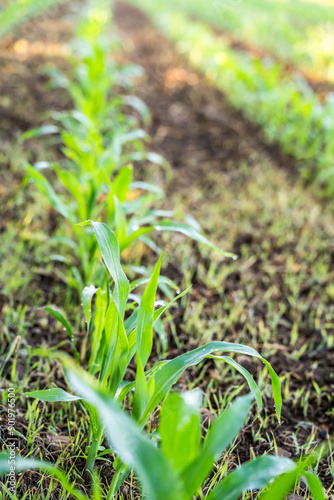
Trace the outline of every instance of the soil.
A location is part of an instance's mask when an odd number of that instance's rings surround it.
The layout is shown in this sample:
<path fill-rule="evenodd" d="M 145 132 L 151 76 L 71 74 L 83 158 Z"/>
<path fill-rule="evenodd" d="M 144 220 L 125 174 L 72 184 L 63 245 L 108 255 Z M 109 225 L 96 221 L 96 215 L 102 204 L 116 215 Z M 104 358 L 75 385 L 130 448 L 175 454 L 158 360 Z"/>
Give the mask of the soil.
<path fill-rule="evenodd" d="M 293 160 L 281 154 L 277 146 L 269 146 L 262 141 L 261 132 L 228 106 L 221 93 L 211 88 L 202 77 L 192 71 L 170 42 L 162 36 L 139 10 L 125 3 L 117 3 L 115 13 L 115 19 L 124 41 L 125 57 L 145 68 L 148 77 L 137 86 L 137 93 L 149 106 L 153 119 L 149 132 L 152 138 L 151 149 L 162 153 L 174 168 L 175 180 L 170 192 L 171 197 L 178 193 L 190 210 L 199 208 L 191 193 L 201 191 L 203 195 L 212 188 L 212 182 L 207 174 L 208 168 L 234 182 L 233 166 L 246 162 L 251 166 L 263 158 L 273 163 L 277 169 L 285 172 L 287 181 L 293 183 L 298 176 Z M 308 415 L 306 420 L 299 405 L 284 404 L 281 424 L 275 420 L 273 402 L 269 397 L 265 399 L 266 415 L 269 422 L 255 443 L 254 434 L 262 427 L 259 420 L 246 426 L 229 459 L 229 469 L 261 453 L 272 450 L 273 435 L 279 455 L 297 457 L 296 437 L 298 444 L 302 444 L 313 435 L 313 444 L 327 443 L 328 434 L 334 432 L 334 423 L 330 411 L 332 406 L 334 357 L 333 347 L 323 346 L 319 329 L 304 329 L 300 334 L 299 343 L 310 342 L 323 347 L 296 360 L 288 356 L 290 347 L 287 341 L 288 327 L 280 327 L 276 339 L 277 349 L 270 361 L 281 376 L 291 375 L 291 391 L 295 392 L 304 386 L 311 390 Z M 5 151 L 17 135 L 39 124 L 45 111 L 66 109 L 71 103 L 63 92 L 56 89 L 44 91 L 48 79 L 44 72 L 45 62 L 66 69 L 65 45 L 71 34 L 71 27 L 64 19 L 70 12 L 69 6 L 63 5 L 53 12 L 51 17 L 32 24 L 16 34 L 14 39 L 7 39 L 0 45 L 0 152 Z M 62 340 L 70 350 L 66 335 L 58 332 L 56 338 L 56 321 L 45 322 L 46 315 L 42 312 L 30 311 L 32 315 L 29 334 L 25 341 L 34 346 L 44 341 L 49 348 Z M 59 426 L 56 438 L 48 432 L 49 423 L 46 419 L 42 423 L 36 444 L 37 453 L 41 450 L 45 459 L 55 463 L 62 447 L 68 444 L 68 428 Z M 220 296 L 213 290 L 207 290 L 194 271 L 193 279 L 192 301 L 205 299 L 208 317 Z M 254 246 L 263 235 L 241 231 L 233 240 L 233 251 L 240 255 L 245 245 Z M 21 476 L 23 491 L 38 491 L 41 475 L 37 472 L 29 472 Z M 184 343 L 184 349 L 194 346 L 194 339 L 188 338 L 182 330 L 184 310 L 180 308 L 175 322 L 179 337 Z M 232 294 L 238 289 L 241 276 L 236 272 L 227 277 L 223 293 Z M 333 482 L 327 460 L 322 460 L 318 472 L 325 487 L 329 488 Z M 208 377 L 216 377 L 214 364 L 208 363 L 200 381 L 201 389 L 206 390 Z M 176 262 L 169 269 L 170 277 L 179 283 L 182 279 L 182 270 Z M 0 189 L 8 195 L 11 188 L 4 170 L 0 174 Z M 266 316 L 262 294 L 255 307 L 256 319 Z M 55 365 L 51 379 L 60 387 L 66 388 L 60 372 Z M 19 415 L 17 422 L 19 432 L 25 435 L 27 431 L 27 420 Z M 137 494 L 126 483 L 123 488 L 124 498 L 137 498 Z M 244 359 L 243 364 L 256 378 L 259 367 Z M 184 384 L 198 376 L 197 372 L 190 370 L 179 382 Z M 209 268 L 210 261 L 197 252 L 197 264 Z M 103 474 L 104 480 L 110 481 L 113 469 L 106 463 Z M 18 359 L 17 368 L 23 377 L 26 367 L 24 359 Z M 172 338 L 169 356 L 175 356 L 180 352 Z M 279 265 L 280 248 L 273 249 L 273 264 Z M 323 389 L 320 400 L 314 393 L 313 380 Z M 0 406 L 0 424 L 5 425 L 6 409 Z M 257 260 L 254 265 L 260 282 L 263 269 Z M 216 395 L 224 394 L 228 382 L 219 384 Z M 213 417 L 207 409 L 203 414 L 203 426 Z M 43 287 L 52 288 L 55 282 L 46 278 L 42 283 Z M 298 495 L 307 496 L 305 485 L 299 484 Z M 73 464 L 71 456 L 62 466 L 65 470 L 71 468 Z M 39 373 L 35 377 L 46 384 L 51 381 Z M 15 220 L 15 212 L 11 211 L 6 214 Z M 50 291 L 45 288 L 45 296 L 50 297 Z M 10 370 L 7 366 L 5 372 L 9 378 Z M 43 49 L 49 45 L 49 53 Z M 213 409 L 217 405 L 212 398 Z M 29 44 L 22 43 L 25 38 Z M 80 468 L 83 464 L 75 463 Z"/>
<path fill-rule="evenodd" d="M 260 131 L 227 105 L 223 95 L 210 87 L 202 77 L 192 71 L 171 42 L 164 37 L 141 11 L 131 5 L 122 2 L 116 4 L 115 20 L 118 25 L 128 59 L 143 66 L 148 76 L 136 91 L 149 107 L 154 121 L 149 131 L 153 140 L 151 148 L 162 153 L 172 165 L 176 179 L 170 194 L 179 193 L 191 209 L 196 209 L 196 201 L 189 201 L 192 192 L 202 191 L 204 197 L 209 196 L 211 186 L 208 180 L 208 169 L 229 177 L 234 166 L 237 173 L 242 162 L 252 163 L 269 160 L 279 170 L 285 170 L 285 182 L 295 182 L 296 166 L 292 159 L 281 155 L 276 146 L 269 146 L 263 142 Z M 303 444 L 313 431 L 315 443 L 320 443 L 334 431 L 334 422 L 330 412 L 332 407 L 331 396 L 334 391 L 333 371 L 334 367 L 334 347 L 323 347 L 318 351 L 295 360 L 290 358 L 287 338 L 290 334 L 289 328 L 284 326 L 279 329 L 276 339 L 277 352 L 269 359 L 278 373 L 283 376 L 290 374 L 292 378 L 292 391 L 298 391 L 302 385 L 314 390 L 312 383 L 314 379 L 324 389 L 320 401 L 311 396 L 306 423 L 301 407 L 293 407 L 290 403 L 284 404 L 281 424 L 274 421 L 265 431 L 274 436 L 280 453 L 293 457 L 296 453 L 294 437 L 298 433 L 298 442 Z M 253 434 L 258 428 L 256 423 L 246 427 L 236 449 L 235 464 L 270 449 L 270 442 L 266 439 L 259 445 L 254 447 Z M 196 281 L 196 271 L 192 279 L 194 299 L 206 299 L 206 312 L 210 317 L 210 303 L 213 308 L 220 295 L 204 288 L 202 283 Z M 241 234 L 234 240 L 233 251 L 240 254 L 243 245 L 252 246 L 259 237 L 255 232 Z M 321 336 L 319 331 L 304 328 L 297 341 L 302 345 L 304 341 L 321 345 Z M 328 488 L 334 483 L 326 461 L 322 461 L 319 472 L 324 485 Z M 237 273 L 228 277 L 225 284 L 225 293 L 229 293 L 239 287 L 240 277 Z M 264 317 L 266 313 L 264 303 L 257 302 L 258 317 Z M 176 265 L 170 277 L 177 280 L 183 271 Z M 281 257 L 282 248 L 273 249 L 273 262 Z M 267 401 L 267 407 L 273 415 L 272 401 Z M 260 265 L 257 270 L 260 286 L 262 269 Z M 238 189 L 238 184 L 231 182 L 229 189 Z M 254 373 L 251 363 L 245 367 Z M 306 494 L 301 484 L 300 494 Z M 182 326 L 183 316 L 177 319 Z M 266 227 L 256 229 L 264 233 Z M 283 294 L 278 300 L 285 301 Z M 209 258 L 206 264 L 209 269 Z"/>

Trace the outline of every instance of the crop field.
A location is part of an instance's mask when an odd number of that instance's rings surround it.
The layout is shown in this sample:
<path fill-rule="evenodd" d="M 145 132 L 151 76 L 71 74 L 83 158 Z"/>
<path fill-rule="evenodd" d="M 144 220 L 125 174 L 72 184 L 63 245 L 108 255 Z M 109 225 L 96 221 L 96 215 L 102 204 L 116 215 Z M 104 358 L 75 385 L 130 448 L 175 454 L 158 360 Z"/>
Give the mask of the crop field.
<path fill-rule="evenodd" d="M 0 500 L 317 500 L 334 499 L 334 3 L 330 0 L 114 0 L 2 0 L 0 10 Z"/>

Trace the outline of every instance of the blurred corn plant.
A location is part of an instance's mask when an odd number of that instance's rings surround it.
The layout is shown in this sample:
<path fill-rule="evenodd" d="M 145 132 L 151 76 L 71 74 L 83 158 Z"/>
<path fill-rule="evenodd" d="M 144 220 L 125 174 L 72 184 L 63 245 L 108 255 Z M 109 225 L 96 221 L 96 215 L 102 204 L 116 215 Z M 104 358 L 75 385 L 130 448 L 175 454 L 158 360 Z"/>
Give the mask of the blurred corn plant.
<path fill-rule="evenodd" d="M 260 410 L 263 404 L 259 388 L 248 371 L 229 356 L 217 356 L 217 352 L 227 352 L 247 355 L 260 359 L 268 368 L 271 377 L 273 394 L 278 418 L 280 417 L 281 403 L 280 381 L 270 364 L 255 350 L 246 346 L 220 341 L 212 342 L 185 353 L 171 360 L 160 361 L 153 365 L 150 361 L 154 341 L 153 329 L 162 314 L 179 298 L 187 292 L 180 293 L 166 304 L 156 300 L 162 257 L 158 261 L 142 296 L 134 296 L 133 289 L 138 283 L 130 284 L 120 263 L 120 247 L 115 234 L 104 223 L 90 222 L 103 258 L 104 264 L 111 276 L 111 281 L 105 290 L 87 287 L 83 291 L 83 306 L 86 318 L 88 340 L 85 345 L 89 351 L 81 360 L 72 335 L 72 328 L 63 316 L 57 311 L 49 310 L 65 326 L 72 341 L 77 360 L 81 362 L 86 371 L 97 379 L 110 398 L 114 398 L 121 403 L 126 400 L 132 409 L 132 416 L 141 428 L 145 425 L 149 417 L 187 368 L 198 364 L 206 358 L 225 361 L 244 376 Z M 93 468 L 104 433 L 104 422 L 100 419 L 91 403 L 83 398 L 82 402 L 90 415 L 90 425 L 89 448 L 86 466 L 86 476 L 92 474 Z M 43 401 L 73 401 L 73 395 L 58 388 L 48 390 L 25 393 Z M 136 357 L 136 371 L 134 380 L 128 382 L 124 379 L 128 366 Z M 124 466 L 121 462 L 116 464 L 118 477 L 124 475 Z M 96 295 L 94 315 L 91 313 L 92 299 Z M 38 351 L 38 354 L 49 355 Z"/>
<path fill-rule="evenodd" d="M 113 464 L 125 463 L 123 477 L 116 470 L 111 484 L 104 498 L 108 500 L 114 498 L 126 474 L 133 468 L 141 484 L 143 496 L 149 500 L 192 500 L 195 495 L 210 500 L 237 500 L 242 493 L 262 489 L 257 498 L 261 500 L 283 500 L 294 487 L 301 475 L 307 482 L 314 500 L 324 500 L 325 496 L 320 480 L 312 471 L 312 465 L 319 459 L 317 451 L 297 463 L 288 458 L 269 455 L 265 455 L 245 463 L 228 474 L 218 483 L 211 485 L 209 479 L 214 465 L 227 450 L 241 431 L 253 400 L 251 395 L 239 397 L 211 424 L 204 439 L 201 438 L 200 404 L 201 400 L 199 390 L 180 394 L 171 392 L 164 401 L 160 414 L 160 424 L 157 431 L 150 435 L 142 431 L 136 420 L 128 415 L 93 378 L 66 360 L 65 367 L 68 379 L 77 394 L 94 407 L 105 427 L 108 442 L 117 456 Z M 17 472 L 27 469 L 42 469 L 57 478 L 71 495 L 79 500 L 88 500 L 86 496 L 75 488 L 64 473 L 49 463 L 17 457 L 15 466 Z M 0 474 L 10 473 L 10 455 L 0 454 Z M 99 483 L 98 474 L 93 475 L 94 488 L 93 499 L 101 500 L 103 494 Z M 206 484 L 207 493 L 202 492 L 202 487 Z"/>
<path fill-rule="evenodd" d="M 56 255 L 52 256 L 68 263 L 73 272 L 69 282 L 80 290 L 92 281 L 102 283 L 96 274 L 93 281 L 96 246 L 90 227 L 83 230 L 75 225 L 84 220 L 103 220 L 115 230 L 122 252 L 139 239 L 154 250 L 159 251 L 148 234 L 155 230 L 180 232 L 226 255 L 209 242 L 196 222 L 190 217 L 177 215 L 171 211 L 153 209 L 153 202 L 164 196 L 164 191 L 155 184 L 135 180 L 133 161 L 148 161 L 167 168 L 167 162 L 159 154 L 145 151 L 146 132 L 140 127 L 137 119 L 126 111 L 130 105 L 139 113 L 145 123 L 149 122 L 150 114 L 144 103 L 135 96 L 121 96 L 120 89 L 125 90 L 132 86 L 133 76 L 140 74 L 139 68 L 118 65 L 111 56 L 114 42 L 109 32 L 111 19 L 110 1 L 90 2 L 78 26 L 78 36 L 74 43 L 75 63 L 73 75 L 69 76 L 59 72 L 53 72 L 53 81 L 59 86 L 66 88 L 72 99 L 75 110 L 54 114 L 61 126 L 49 125 L 27 132 L 22 139 L 31 138 L 41 134 L 60 133 L 65 159 L 61 164 L 42 162 L 27 166 L 28 176 L 53 207 L 70 222 L 73 230 L 73 238 L 66 239 L 62 236 L 58 241 L 67 242 L 79 262 L 80 270 L 72 260 Z M 46 174 L 48 170 L 53 170 L 59 179 L 59 189 L 55 189 Z"/>

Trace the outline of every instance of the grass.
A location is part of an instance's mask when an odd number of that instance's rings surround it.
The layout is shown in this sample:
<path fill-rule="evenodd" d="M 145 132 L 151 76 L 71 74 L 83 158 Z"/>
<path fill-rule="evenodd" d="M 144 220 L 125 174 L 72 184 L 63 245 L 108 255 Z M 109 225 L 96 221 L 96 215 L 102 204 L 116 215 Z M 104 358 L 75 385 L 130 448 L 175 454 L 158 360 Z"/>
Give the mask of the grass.
<path fill-rule="evenodd" d="M 222 261 L 215 257 L 209 259 L 189 242 L 180 244 L 176 238 L 168 246 L 172 255 L 182 262 L 186 282 L 194 281 L 191 299 L 181 297 L 182 305 L 176 312 L 182 315 L 182 321 L 176 320 L 174 340 L 180 350 L 186 351 L 200 343 L 230 339 L 234 342 L 239 339 L 258 347 L 265 356 L 270 355 L 277 365 L 282 354 L 277 345 L 283 348 L 287 360 L 306 363 L 312 375 L 305 390 L 297 392 L 294 383 L 294 372 L 282 373 L 285 398 L 307 419 L 311 407 L 327 398 L 330 405 L 330 386 L 315 378 L 320 363 L 319 354 L 327 352 L 334 343 L 330 333 L 333 323 L 333 295 L 328 248 L 331 231 L 332 207 L 323 208 L 310 192 L 289 180 L 285 173 L 272 166 L 264 155 L 255 156 L 250 163 L 233 164 L 224 172 L 202 172 L 192 194 L 196 195 L 198 216 L 209 229 L 218 244 L 232 248 L 239 256 L 239 261 Z M 18 393 L 48 388 L 47 373 L 55 386 L 66 388 L 58 360 L 38 357 L 32 335 L 37 335 L 41 350 L 60 349 L 73 352 L 66 332 L 42 311 L 30 310 L 20 304 L 28 293 L 31 276 L 37 271 L 23 262 L 28 272 L 25 287 L 20 291 L 19 274 L 5 291 L 6 296 L 19 292 L 16 302 L 7 304 L 3 310 L 5 344 L 1 353 L 7 385 L 15 384 Z M 19 396 L 17 403 L 20 409 L 18 425 L 20 450 L 32 459 L 46 458 L 66 469 L 67 477 L 78 489 L 77 498 L 85 498 L 91 485 L 82 483 L 82 473 L 88 452 L 90 420 L 86 412 L 66 403 L 38 403 Z M 77 391 L 90 393 L 107 422 L 109 443 L 118 450 L 122 459 L 134 467 L 147 489 L 152 488 L 158 499 L 164 485 L 172 498 L 189 498 L 175 480 L 174 491 L 165 477 L 169 464 L 153 473 L 146 470 L 141 457 L 129 457 L 130 446 L 121 440 L 132 430 L 131 440 L 137 438 L 155 464 L 164 462 L 163 456 L 184 461 L 171 449 L 176 444 L 170 439 L 158 450 L 152 446 L 152 441 L 137 434 L 138 429 L 110 400 L 103 392 L 96 391 L 96 382 L 82 383 L 86 376 L 68 366 L 68 375 Z M 212 415 L 217 415 L 245 390 L 235 372 L 229 373 L 221 365 L 223 360 L 217 360 L 217 368 L 213 368 L 213 358 L 208 365 L 194 367 L 189 378 L 183 376 L 179 383 L 184 390 L 199 386 L 206 392 L 205 405 Z M 25 490 L 24 475 L 18 498 L 40 498 L 41 488 L 47 489 L 44 498 L 67 498 L 69 494 L 59 491 L 59 483 L 48 476 L 59 473 L 45 465 L 47 473 L 32 472 L 34 489 Z M 278 438 L 270 433 L 277 423 L 268 409 L 257 423 L 248 423 L 245 431 L 252 434 L 254 444 L 266 443 L 266 450 L 278 455 Z M 206 498 L 219 498 L 231 477 L 237 477 L 241 468 L 226 476 L 233 459 L 233 446 L 207 481 Z M 58 277 L 54 293 L 62 295 L 56 299 L 70 313 L 81 348 L 83 316 L 73 311 L 73 297 Z M 105 493 L 112 478 L 103 476 L 102 464 L 110 465 L 113 459 L 107 443 L 103 442 L 104 447 L 96 450 L 100 476 L 93 477 L 94 498 L 101 499 L 100 486 Z M 139 416 L 142 412 L 145 389 L 151 394 L 155 389 L 152 380 L 147 384 L 134 364 L 130 363 L 128 373 L 138 380 L 134 405 Z M 137 358 L 146 361 L 150 349 L 145 345 L 151 325 L 146 313 L 143 328 L 146 334 L 137 338 Z M 178 411 L 191 411 L 198 424 L 192 403 L 184 410 L 185 399 L 174 394 L 164 403 L 163 412 L 168 411 L 168 404 L 176 404 Z M 301 446 L 296 430 L 295 443 L 298 452 L 310 453 L 317 436 L 313 432 Z M 134 476 L 130 475 L 118 498 L 130 498 L 137 496 L 137 489 L 133 488 Z M 44 247 L 46 236 L 37 243 L 36 237 L 32 240 L 33 262 L 40 266 L 39 247 Z M 195 201 L 189 195 L 189 185 L 183 194 L 182 207 L 193 214 Z M 10 224 L 6 227 L 7 249 L 23 231 L 14 231 Z M 262 390 L 267 385 L 264 372 L 249 364 Z M 173 411 L 163 424 L 172 427 L 167 433 L 177 438 L 180 427 L 172 423 Z M 115 305 L 123 311 L 126 300 L 114 290 Z M 15 245 L 17 262 L 24 260 L 24 246 Z M 156 410 L 148 421 L 148 433 L 156 429 Z M 206 435 L 207 440 L 222 420 L 225 414 L 217 418 Z M 289 479 L 294 485 L 297 475 L 304 474 L 303 463 Z M 11 268 L 8 263 L 2 270 L 7 283 Z M 45 293 L 30 297 L 31 302 L 45 299 Z M 110 431 L 109 422 L 119 425 L 119 433 Z M 268 483 L 260 481 L 251 485 L 258 488 Z M 7 404 L 6 393 L 2 391 L 2 404 Z M 308 328 L 311 329 L 311 341 L 306 341 Z M 313 476 L 309 476 L 309 482 L 315 492 Z M 274 497 L 271 489 L 262 498 Z M 283 485 L 274 483 L 273 488 L 283 489 Z M 87 302 L 86 319 L 91 317 Z M 316 207 L 310 215 L 309 203 Z M 240 355 L 233 361 L 245 362 Z M 247 481 L 251 474 L 244 468 Z M 145 293 L 141 301 L 147 305 Z M 172 365 L 177 362 L 174 351 Z M 170 277 L 180 280 L 180 274 Z M 251 461 L 250 467 L 256 466 L 256 461 Z M 323 498 L 318 491 L 314 497 Z M 30 236 L 27 223 L 26 237 Z M 154 351 L 152 363 L 156 361 Z"/>
<path fill-rule="evenodd" d="M 306 3 L 302 1 L 291 2 L 291 1 L 284 2 L 269 0 L 262 2 L 255 0 L 247 2 L 238 1 L 234 2 L 215 1 L 209 9 L 203 0 L 184 0 L 180 2 L 169 2 L 169 6 L 175 10 L 179 9 L 196 16 L 199 20 L 204 21 L 232 36 L 233 41 L 237 43 L 243 42 L 251 45 L 251 48 L 257 48 L 269 57 L 275 56 L 285 63 L 289 63 L 298 68 L 305 70 L 310 77 L 334 81 L 334 62 L 330 49 L 334 19 L 334 12 L 333 5 L 321 5 L 317 2 Z M 270 22 L 274 17 L 275 23 Z"/>
<path fill-rule="evenodd" d="M 279 144 L 284 153 L 294 156 L 300 163 L 300 169 L 304 177 L 317 182 L 326 195 L 330 196 L 334 188 L 333 162 L 334 146 L 332 130 L 333 101 L 330 92 L 325 98 L 323 104 L 303 77 L 287 75 L 280 64 L 272 60 L 253 56 L 248 53 L 231 49 L 224 39 L 215 33 L 202 22 L 194 20 L 179 11 L 171 11 L 168 3 L 160 2 L 155 9 L 151 9 L 151 3 L 145 0 L 141 0 L 140 5 L 151 17 L 165 34 L 177 44 L 179 52 L 187 58 L 193 68 L 206 76 L 211 85 L 224 92 L 228 100 L 236 109 L 241 110 L 246 118 L 261 126 L 266 139 Z"/>

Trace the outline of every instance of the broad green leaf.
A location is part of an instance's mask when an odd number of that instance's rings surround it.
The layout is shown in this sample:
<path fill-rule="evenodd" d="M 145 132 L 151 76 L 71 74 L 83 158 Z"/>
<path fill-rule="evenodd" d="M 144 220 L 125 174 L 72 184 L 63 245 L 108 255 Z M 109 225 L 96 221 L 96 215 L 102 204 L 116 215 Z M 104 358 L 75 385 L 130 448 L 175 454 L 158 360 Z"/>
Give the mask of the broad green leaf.
<path fill-rule="evenodd" d="M 59 132 L 59 127 L 54 125 L 45 125 L 43 126 L 31 129 L 23 134 L 22 135 L 21 140 L 27 140 L 33 138 L 51 134 L 58 134 Z"/>
<path fill-rule="evenodd" d="M 147 409 L 143 417 L 142 422 L 144 422 L 148 416 L 165 396 L 173 385 L 175 384 L 182 374 L 187 368 L 198 364 L 209 355 L 215 352 L 220 351 L 230 352 L 252 356 L 257 358 L 264 362 L 270 371 L 273 387 L 273 393 L 276 405 L 276 411 L 279 419 L 282 402 L 280 390 L 280 383 L 278 377 L 268 362 L 253 348 L 239 344 L 230 343 L 217 341 L 209 343 L 204 346 L 179 356 L 167 362 L 155 375 L 155 391 L 149 402 Z"/>
<path fill-rule="evenodd" d="M 255 490 L 259 490 L 266 487 L 273 480 L 282 474 L 291 472 L 296 469 L 296 465 L 292 460 L 282 457 L 267 455 L 244 464 L 240 467 L 234 470 L 214 488 L 212 492 L 208 495 L 207 500 L 237 500 L 243 492 Z M 284 493 L 281 498 L 285 498 Z"/>
<path fill-rule="evenodd" d="M 65 327 L 67 333 L 70 340 L 77 360 L 79 359 L 79 354 L 75 346 L 72 327 L 65 317 L 58 311 L 48 306 L 47 305 L 44 309 L 48 312 L 58 321 Z"/>
<path fill-rule="evenodd" d="M 153 226 L 157 231 L 167 231 L 178 232 L 183 234 L 205 245 L 211 249 L 222 255 L 226 257 L 234 258 L 237 257 L 233 254 L 222 250 L 218 247 L 210 242 L 203 234 L 198 231 L 192 226 L 180 222 L 163 220 Z"/>
<path fill-rule="evenodd" d="M 68 393 L 60 388 L 56 388 L 52 389 L 28 392 L 24 393 L 24 395 L 38 399 L 42 401 L 53 402 L 69 402 L 74 401 L 82 399 L 78 397 Z"/>
<path fill-rule="evenodd" d="M 134 231 L 127 236 L 123 239 L 120 245 L 121 252 L 122 252 L 127 248 L 135 241 L 144 235 L 148 233 L 153 231 L 154 228 L 149 226 L 145 226 L 147 227 L 142 227 L 135 231 Z"/>
<path fill-rule="evenodd" d="M 115 302 L 121 316 L 123 319 L 130 288 L 130 285 L 120 263 L 120 251 L 118 242 L 115 235 L 108 226 L 102 223 L 91 221 L 87 221 L 79 225 L 86 225 L 90 223 L 92 226 L 101 251 L 104 262 L 113 279 L 115 284 L 114 297 Z"/>
<path fill-rule="evenodd" d="M 121 251 L 122 251 L 124 247 L 123 242 L 124 242 L 126 238 L 127 226 L 127 221 L 125 213 L 122 205 L 118 199 L 114 194 L 113 198 L 114 202 L 115 216 L 114 220 L 115 224 L 115 230 L 116 236 L 118 240 Z"/>
<path fill-rule="evenodd" d="M 313 500 L 325 500 L 325 496 L 324 492 L 323 487 L 319 478 L 313 473 L 308 471 L 309 472 L 304 472 L 303 475 L 306 479 L 310 490 L 313 497 Z"/>
<path fill-rule="evenodd" d="M 76 499 L 81 500 L 88 500 L 88 497 L 79 491 L 70 484 L 65 473 L 64 473 L 59 469 L 51 464 L 47 463 L 47 462 L 23 458 L 18 455 L 17 454 L 13 463 L 9 454 L 5 453 L 0 453 L 0 476 L 7 474 L 14 470 L 16 473 L 24 471 L 33 469 L 42 470 L 48 473 L 58 480 L 66 491 L 73 495 Z"/>
<path fill-rule="evenodd" d="M 147 182 L 139 181 L 135 181 L 137 182 L 133 182 L 130 186 L 130 189 L 139 189 L 151 192 L 157 196 L 157 197 L 162 198 L 165 196 L 165 193 L 163 189 L 162 189 L 157 185 Z"/>
<path fill-rule="evenodd" d="M 146 381 L 146 377 L 145 374 L 140 357 L 137 352 L 137 358 L 136 377 L 134 387 L 135 390 L 134 395 L 132 414 L 133 418 L 137 421 L 139 421 L 144 413 L 148 403 L 148 385 Z"/>
<path fill-rule="evenodd" d="M 125 96 L 123 97 L 123 101 L 126 105 L 130 106 L 136 110 L 142 118 L 144 122 L 145 125 L 150 125 L 151 123 L 151 117 L 150 112 L 146 104 L 139 98 L 133 95 L 128 95 L 130 96 Z"/>
<path fill-rule="evenodd" d="M 296 469 L 281 476 L 272 484 L 271 484 L 263 494 L 259 496 L 259 500 L 285 500 L 289 492 L 292 491 L 300 475 L 299 469 Z"/>
<path fill-rule="evenodd" d="M 227 447 L 231 445 L 233 441 L 241 430 L 243 426 L 253 399 L 253 395 L 248 395 L 237 398 L 227 410 L 215 420 L 209 429 L 202 449 L 200 453 L 193 462 L 188 465 L 187 469 L 183 472 L 182 476 L 189 498 L 196 493 L 197 490 L 202 484 L 211 470 L 215 462 Z"/>
<path fill-rule="evenodd" d="M 314 454 L 311 454 L 297 464 L 294 469 L 279 477 L 266 490 L 266 491 L 259 496 L 259 500 L 281 500 L 285 499 L 288 494 L 294 487 L 297 481 L 302 474 L 304 474 L 315 460 L 318 455 L 315 449 Z M 322 497 L 318 498 L 315 497 L 314 500 L 318 500 L 322 500 Z"/>
<path fill-rule="evenodd" d="M 94 295 L 97 291 L 99 289 L 94 286 L 95 285 L 91 285 L 89 286 L 85 286 L 84 290 L 83 288 L 81 299 L 87 325 L 87 332 L 89 332 L 90 327 L 91 315 L 92 317 L 91 310 L 91 305 L 92 299 Z"/>
<path fill-rule="evenodd" d="M 168 396 L 162 407 L 160 414 L 160 421 L 159 432 L 161 439 L 161 447 L 164 454 L 171 462 L 176 470 L 182 470 L 186 468 L 188 464 L 192 462 L 198 454 L 200 445 L 201 431 L 200 413 L 201 395 L 200 391 L 194 391 L 181 394 L 173 393 Z"/>
<path fill-rule="evenodd" d="M 100 348 L 102 339 L 102 335 L 105 325 L 106 314 L 108 305 L 108 296 L 106 292 L 98 289 L 96 293 L 95 308 L 93 326 L 91 334 L 91 349 L 89 365 L 90 369 L 90 373 L 95 374 L 101 368 L 99 362 L 98 355 Z"/>
<path fill-rule="evenodd" d="M 131 182 L 132 184 L 133 170 L 132 166 L 127 166 L 122 168 L 120 172 L 117 175 L 112 184 L 113 195 L 116 195 L 120 203 L 124 202 L 128 193 Z"/>
<path fill-rule="evenodd" d="M 67 219 L 74 223 L 76 222 L 74 217 L 69 208 L 69 206 L 62 202 L 58 195 L 56 193 L 51 185 L 44 175 L 40 172 L 39 172 L 29 165 L 28 164 L 26 168 L 29 176 L 33 181 L 37 188 L 48 200 L 51 205 L 63 216 Z"/>
<path fill-rule="evenodd" d="M 125 464 L 135 469 L 141 481 L 146 497 L 151 500 L 184 500 L 185 496 L 182 492 L 182 485 L 179 479 L 162 453 L 154 445 L 138 428 L 133 420 L 123 411 L 116 404 L 108 395 L 97 388 L 96 380 L 87 376 L 84 372 L 76 367 L 68 365 L 65 369 L 69 381 L 74 390 L 82 397 L 86 399 L 95 406 L 105 426 L 108 440 L 110 445 Z"/>
<path fill-rule="evenodd" d="M 147 286 L 141 299 L 137 317 L 136 340 L 137 364 L 134 401 L 133 406 L 133 415 L 136 420 L 140 420 L 147 406 L 148 400 L 148 390 L 144 370 L 152 350 L 153 340 L 154 307 L 155 303 L 155 298 L 162 260 L 162 256 L 157 263 Z"/>
<path fill-rule="evenodd" d="M 161 256 L 155 267 L 149 282 L 145 290 L 140 303 L 137 320 L 137 332 L 136 339 L 137 353 L 140 357 L 143 368 L 144 369 L 152 350 L 153 340 L 154 307 L 156 294 L 160 272 L 161 265 L 163 256 Z"/>
<path fill-rule="evenodd" d="M 115 394 L 124 376 L 127 367 L 128 349 L 129 349 L 128 340 L 123 323 L 118 310 L 114 302 L 112 302 L 109 307 L 106 317 L 105 328 L 106 344 L 104 352 L 104 357 L 101 375 L 101 380 L 107 381 L 109 378 L 108 385 L 111 394 Z"/>
<path fill-rule="evenodd" d="M 263 407 L 263 404 L 260 390 L 258 386 L 251 375 L 247 370 L 234 360 L 230 357 L 226 356 L 208 356 L 212 359 L 221 360 L 229 364 L 233 367 L 240 373 L 243 375 L 247 382 L 251 391 L 255 397 L 258 407 L 259 411 L 261 411 Z"/>

